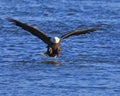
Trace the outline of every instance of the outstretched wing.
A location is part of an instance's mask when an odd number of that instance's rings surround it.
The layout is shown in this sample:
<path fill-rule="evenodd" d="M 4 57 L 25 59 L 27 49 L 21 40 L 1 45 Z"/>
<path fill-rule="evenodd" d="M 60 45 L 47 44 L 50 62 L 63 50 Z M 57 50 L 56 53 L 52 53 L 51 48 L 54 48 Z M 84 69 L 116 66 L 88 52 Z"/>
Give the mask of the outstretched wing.
<path fill-rule="evenodd" d="M 61 36 L 61 39 L 64 39 L 74 35 L 86 34 L 87 33 L 93 32 L 99 29 L 99 27 L 95 27 L 93 28 L 82 30 L 75 30 L 71 32 L 65 34 Z"/>
<path fill-rule="evenodd" d="M 50 37 L 49 37 L 44 33 L 33 26 L 27 24 L 14 19 L 8 18 L 9 23 L 10 22 L 14 22 L 12 23 L 15 24 L 15 25 L 20 27 L 25 30 L 29 32 L 35 36 L 41 39 L 44 43 L 48 44 L 52 43 L 50 41 Z"/>

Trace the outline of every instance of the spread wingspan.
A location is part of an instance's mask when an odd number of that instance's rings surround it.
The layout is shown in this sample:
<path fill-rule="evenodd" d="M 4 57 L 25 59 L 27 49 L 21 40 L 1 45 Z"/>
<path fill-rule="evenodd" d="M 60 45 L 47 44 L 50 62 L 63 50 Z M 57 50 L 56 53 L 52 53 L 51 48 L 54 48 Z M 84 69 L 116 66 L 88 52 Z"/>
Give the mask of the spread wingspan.
<path fill-rule="evenodd" d="M 32 26 L 27 24 L 14 19 L 8 18 L 9 23 L 10 22 L 14 22 L 12 23 L 15 24 L 15 25 L 20 27 L 25 30 L 29 32 L 35 36 L 41 39 L 44 43 L 48 44 L 52 43 L 50 41 L 50 37 L 49 37 L 44 33 L 36 28 Z"/>
<path fill-rule="evenodd" d="M 64 39 L 74 35 L 79 35 L 88 33 L 93 32 L 99 29 L 99 27 L 95 27 L 93 28 L 82 30 L 75 30 L 71 32 L 65 34 L 61 36 L 61 39 Z"/>

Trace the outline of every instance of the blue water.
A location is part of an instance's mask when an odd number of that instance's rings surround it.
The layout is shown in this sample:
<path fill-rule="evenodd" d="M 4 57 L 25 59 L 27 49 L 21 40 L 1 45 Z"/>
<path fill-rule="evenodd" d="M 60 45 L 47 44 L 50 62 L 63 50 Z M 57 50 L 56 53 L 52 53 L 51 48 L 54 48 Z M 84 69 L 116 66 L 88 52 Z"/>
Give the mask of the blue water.
<path fill-rule="evenodd" d="M 0 0 L 0 96 L 120 96 L 120 30 L 119 32 L 120 24 L 120 0 L 57 0 Z M 62 51 L 60 57 L 56 58 L 57 59 L 44 57 L 39 53 L 46 51 L 46 46 L 42 41 L 28 33 L 22 29 L 13 25 L 6 20 L 7 17 L 11 17 L 26 23 L 36 26 L 50 36 L 59 36 L 72 30 L 79 29 L 83 29 L 93 27 L 97 25 L 101 25 L 102 29 L 90 34 L 85 34 L 80 36 L 67 38 L 61 43 L 61 47 Z"/>

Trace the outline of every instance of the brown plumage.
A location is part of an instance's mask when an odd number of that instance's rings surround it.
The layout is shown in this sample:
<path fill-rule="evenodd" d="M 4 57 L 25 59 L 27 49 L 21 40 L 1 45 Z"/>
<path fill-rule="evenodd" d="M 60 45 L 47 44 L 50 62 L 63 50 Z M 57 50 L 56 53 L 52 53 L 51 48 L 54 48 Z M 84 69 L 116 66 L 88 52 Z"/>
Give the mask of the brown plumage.
<path fill-rule="evenodd" d="M 32 26 L 27 24 L 11 18 L 8 18 L 9 23 L 10 22 L 14 22 L 12 23 L 15 24 L 15 25 L 20 27 L 25 30 L 29 32 L 40 39 L 45 43 L 47 44 L 47 52 L 43 53 L 46 55 L 51 57 L 55 57 L 59 55 L 60 53 L 60 42 L 64 39 L 74 35 L 78 36 L 76 35 L 84 34 L 88 33 L 93 32 L 99 29 L 99 27 L 94 27 L 89 29 L 81 30 L 75 30 L 67 33 L 61 36 L 60 38 L 56 37 L 52 40 L 52 38 L 48 36 L 43 32 Z"/>

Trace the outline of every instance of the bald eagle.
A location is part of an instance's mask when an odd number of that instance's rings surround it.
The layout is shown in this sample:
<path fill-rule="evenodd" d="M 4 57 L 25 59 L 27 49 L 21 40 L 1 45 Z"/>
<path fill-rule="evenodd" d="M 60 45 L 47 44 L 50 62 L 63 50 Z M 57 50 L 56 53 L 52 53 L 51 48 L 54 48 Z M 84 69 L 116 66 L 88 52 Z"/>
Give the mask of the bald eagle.
<path fill-rule="evenodd" d="M 21 27 L 23 29 L 29 32 L 33 35 L 37 37 L 42 40 L 46 45 L 47 43 L 47 51 L 43 54 L 50 57 L 55 57 L 59 56 L 60 52 L 60 44 L 62 40 L 68 38 L 68 37 L 76 35 L 76 36 L 79 35 L 88 33 L 93 32 L 99 29 L 99 27 L 95 27 L 87 29 L 81 30 L 76 30 L 69 32 L 65 34 L 60 37 L 57 37 L 57 36 L 53 38 L 51 37 L 50 37 L 40 30 L 35 27 L 30 25 L 17 20 L 11 18 L 7 18 L 8 21 L 11 22 L 17 26 Z"/>

